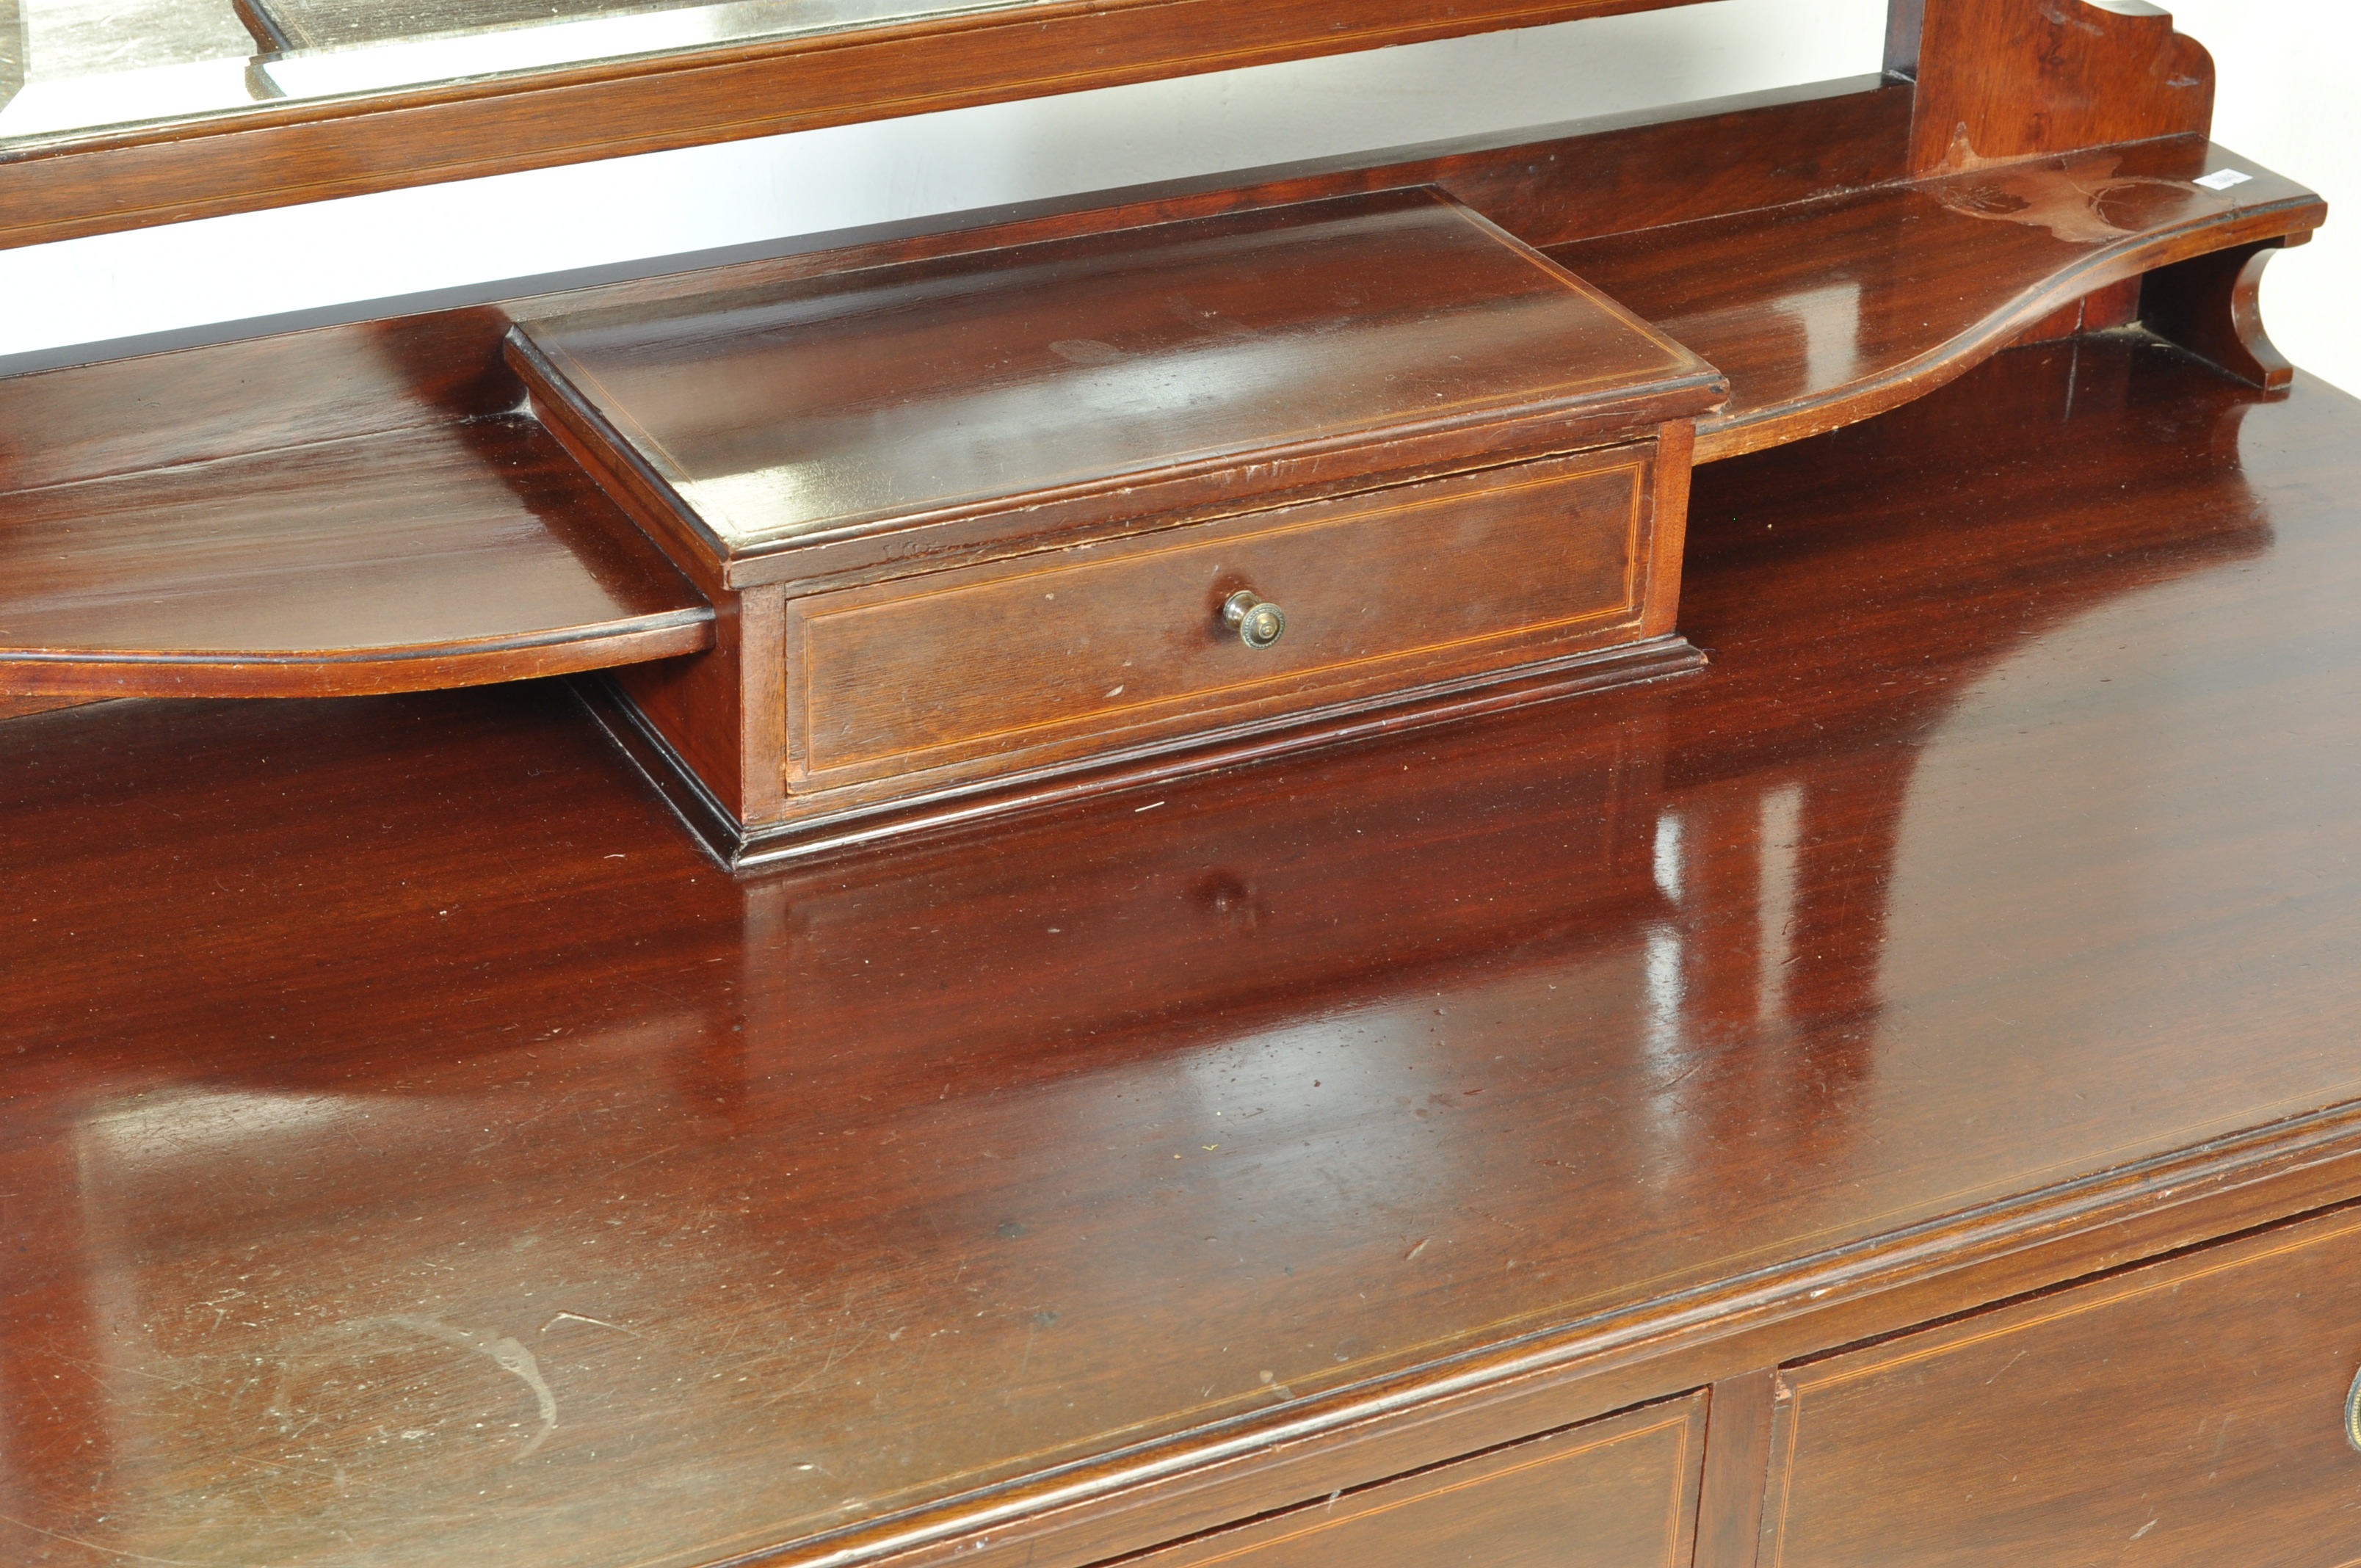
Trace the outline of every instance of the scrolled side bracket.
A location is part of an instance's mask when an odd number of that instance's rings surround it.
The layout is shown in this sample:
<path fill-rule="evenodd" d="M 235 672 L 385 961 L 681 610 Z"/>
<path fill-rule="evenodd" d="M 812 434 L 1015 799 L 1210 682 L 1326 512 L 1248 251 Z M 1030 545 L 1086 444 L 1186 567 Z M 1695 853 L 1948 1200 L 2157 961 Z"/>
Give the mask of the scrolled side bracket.
<path fill-rule="evenodd" d="M 2268 339 L 2261 318 L 2259 293 L 2263 273 L 2272 257 L 2284 248 L 2310 241 L 2309 231 L 2193 258 L 2150 272 L 2143 282 L 2141 310 L 2143 323 L 2152 332 L 2238 379 L 2270 391 L 2284 391 L 2292 382 L 2294 367 Z"/>

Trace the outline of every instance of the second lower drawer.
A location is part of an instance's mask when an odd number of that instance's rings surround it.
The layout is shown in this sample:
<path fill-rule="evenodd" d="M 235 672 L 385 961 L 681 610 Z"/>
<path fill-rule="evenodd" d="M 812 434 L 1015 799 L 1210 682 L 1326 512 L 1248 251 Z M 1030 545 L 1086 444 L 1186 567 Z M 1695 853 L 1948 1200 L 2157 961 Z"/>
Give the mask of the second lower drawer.
<path fill-rule="evenodd" d="M 1695 1393 L 1279 1513 L 1247 1525 L 1125 1560 L 1142 1568 L 1681 1568 L 1690 1561 L 1707 1397 Z"/>
<path fill-rule="evenodd" d="M 2347 1401 L 2361 1358 L 2361 1215 L 2346 1213 L 2276 1231 L 1787 1372 L 1775 1422 L 1761 1568 L 2027 1568 L 2122 1562 L 2186 1568 L 2343 1568 L 2361 1559 L 2361 1462 Z"/>

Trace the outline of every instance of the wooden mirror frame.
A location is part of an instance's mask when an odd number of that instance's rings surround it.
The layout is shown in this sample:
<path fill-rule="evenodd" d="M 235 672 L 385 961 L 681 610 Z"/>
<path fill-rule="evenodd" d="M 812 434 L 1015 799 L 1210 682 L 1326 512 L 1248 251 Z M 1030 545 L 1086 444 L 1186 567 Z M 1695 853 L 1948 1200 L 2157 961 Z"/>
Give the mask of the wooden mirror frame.
<path fill-rule="evenodd" d="M 89 135 L 0 150 L 0 248 L 393 189 L 1279 61 L 1697 3 L 1693 0 L 1057 0 L 989 11 L 324 101 L 290 102 L 184 122 L 95 128 Z"/>

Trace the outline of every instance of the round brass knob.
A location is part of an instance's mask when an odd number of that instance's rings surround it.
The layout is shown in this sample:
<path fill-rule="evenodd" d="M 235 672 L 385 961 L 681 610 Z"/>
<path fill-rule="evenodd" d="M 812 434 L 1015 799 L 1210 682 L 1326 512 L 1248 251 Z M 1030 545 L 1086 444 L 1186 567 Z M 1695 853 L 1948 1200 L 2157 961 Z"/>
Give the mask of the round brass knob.
<path fill-rule="evenodd" d="M 1224 625 L 1236 630 L 1246 647 L 1257 650 L 1268 649 L 1280 640 L 1286 630 L 1287 620 L 1285 612 L 1278 606 L 1247 590 L 1241 590 L 1231 595 L 1224 604 L 1222 614 Z"/>

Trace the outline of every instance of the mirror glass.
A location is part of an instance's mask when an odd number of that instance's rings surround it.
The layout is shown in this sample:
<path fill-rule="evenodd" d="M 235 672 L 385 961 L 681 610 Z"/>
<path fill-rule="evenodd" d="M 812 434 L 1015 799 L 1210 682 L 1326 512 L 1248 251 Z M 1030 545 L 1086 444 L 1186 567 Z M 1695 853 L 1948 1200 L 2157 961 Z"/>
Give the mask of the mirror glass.
<path fill-rule="evenodd" d="M 0 151 L 83 138 L 98 133 L 239 113 L 286 101 L 345 98 L 778 38 L 1023 7 L 1045 0 L 730 0 L 701 4 L 647 0 L 0 0 Z"/>

